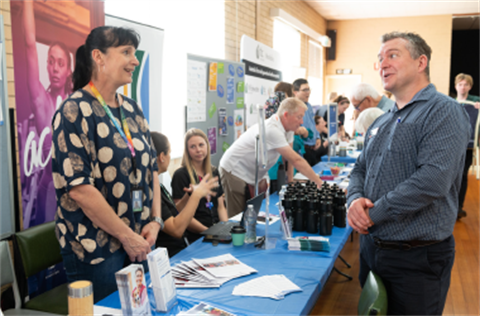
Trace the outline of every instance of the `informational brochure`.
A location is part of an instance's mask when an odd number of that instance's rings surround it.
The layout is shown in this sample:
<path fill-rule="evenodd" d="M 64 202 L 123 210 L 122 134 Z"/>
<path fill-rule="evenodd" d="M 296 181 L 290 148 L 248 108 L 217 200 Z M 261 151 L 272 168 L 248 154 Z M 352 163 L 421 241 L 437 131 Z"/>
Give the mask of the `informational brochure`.
<path fill-rule="evenodd" d="M 188 311 L 177 314 L 178 316 L 191 315 L 205 315 L 226 316 L 236 316 L 233 314 L 203 302 L 201 302 L 193 307 L 189 310 Z"/>
<path fill-rule="evenodd" d="M 222 136 L 226 136 L 228 135 L 227 124 L 227 113 L 226 108 L 219 108 L 218 111 L 218 127 L 219 135 Z"/>
<path fill-rule="evenodd" d="M 262 276 L 236 286 L 233 290 L 232 295 L 239 296 L 250 296 L 270 298 L 277 300 L 281 300 L 287 295 L 294 292 L 299 292 L 303 290 L 283 275 L 269 275 L 267 276 Z"/>
<path fill-rule="evenodd" d="M 227 79 L 227 104 L 234 104 L 235 102 L 234 98 L 235 90 L 235 86 L 234 77 L 230 77 L 228 78 Z"/>
<path fill-rule="evenodd" d="M 151 314 L 144 272 L 142 264 L 132 264 L 115 273 L 116 280 L 119 293 L 123 315 L 149 315 Z"/>
<path fill-rule="evenodd" d="M 233 279 L 246 275 L 257 272 L 256 270 L 244 264 L 230 254 L 204 259 L 194 259 L 190 261 L 183 261 L 172 268 L 172 274 L 177 288 L 216 288 Z"/>
<path fill-rule="evenodd" d="M 236 109 L 238 110 L 234 110 L 234 140 L 237 140 L 243 133 L 245 128 L 244 127 L 244 109 Z"/>
<path fill-rule="evenodd" d="M 329 238 L 318 236 L 299 236 L 295 238 L 288 238 L 288 249 L 296 251 L 315 251 L 330 252 L 330 247 Z"/>
<path fill-rule="evenodd" d="M 167 249 L 163 247 L 158 247 L 147 255 L 147 260 L 151 277 L 153 290 L 156 306 L 156 310 L 162 312 L 167 312 L 170 308 L 176 304 L 176 290 L 175 283 L 173 279 Z"/>
<path fill-rule="evenodd" d="M 216 91 L 217 89 L 217 63 L 215 62 L 211 62 L 209 66 L 209 91 Z"/>

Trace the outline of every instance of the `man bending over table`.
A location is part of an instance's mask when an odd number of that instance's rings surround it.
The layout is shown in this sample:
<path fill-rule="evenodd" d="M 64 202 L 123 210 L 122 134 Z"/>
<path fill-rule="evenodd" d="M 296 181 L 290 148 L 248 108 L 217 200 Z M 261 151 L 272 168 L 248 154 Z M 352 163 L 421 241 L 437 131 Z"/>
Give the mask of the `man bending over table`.
<path fill-rule="evenodd" d="M 294 131 L 298 129 L 303 122 L 303 117 L 307 107 L 302 101 L 296 98 L 287 98 L 281 103 L 278 112 L 265 121 L 267 152 L 268 161 L 265 169 L 259 167 L 258 176 L 259 181 L 264 184 L 264 179 L 267 175 L 269 170 L 276 162 L 281 154 L 291 167 L 289 169 L 293 170 L 292 166 L 308 178 L 319 186 L 323 183 L 320 177 L 315 173 L 306 160 L 293 150 Z M 228 215 L 230 217 L 242 212 L 245 208 L 246 199 L 253 197 L 248 187 L 254 187 L 255 183 L 255 143 L 258 132 L 258 124 L 255 124 L 242 134 L 225 153 L 220 162 L 220 175 L 223 189 L 224 189 Z M 266 187 L 259 187 L 259 192 L 265 191 Z"/>

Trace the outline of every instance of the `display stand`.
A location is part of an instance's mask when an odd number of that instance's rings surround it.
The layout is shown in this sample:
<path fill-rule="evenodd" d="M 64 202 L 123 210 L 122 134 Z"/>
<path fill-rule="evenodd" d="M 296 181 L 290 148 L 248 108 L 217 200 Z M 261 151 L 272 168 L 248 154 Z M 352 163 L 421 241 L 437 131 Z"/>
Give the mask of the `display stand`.
<path fill-rule="evenodd" d="M 257 104 L 257 110 L 258 116 L 257 120 L 258 124 L 258 130 L 259 134 L 256 136 L 255 147 L 255 196 L 259 195 L 259 180 L 258 176 L 259 168 L 259 164 L 261 164 L 262 169 L 265 169 L 267 165 L 267 147 L 266 142 L 265 119 L 265 110 L 263 105 Z M 266 202 L 265 207 L 265 234 L 264 245 L 262 249 L 274 249 L 276 245 L 276 238 L 271 237 L 269 233 L 269 216 L 270 218 L 269 209 L 269 202 L 270 180 L 267 173 L 267 188 L 265 192 L 265 198 Z"/>
<path fill-rule="evenodd" d="M 330 158 L 336 156 L 336 146 L 335 142 L 337 141 L 338 137 L 338 104 L 336 103 L 330 103 L 327 110 L 328 116 L 328 138 L 329 142 L 328 151 L 328 163 L 330 163 Z"/>

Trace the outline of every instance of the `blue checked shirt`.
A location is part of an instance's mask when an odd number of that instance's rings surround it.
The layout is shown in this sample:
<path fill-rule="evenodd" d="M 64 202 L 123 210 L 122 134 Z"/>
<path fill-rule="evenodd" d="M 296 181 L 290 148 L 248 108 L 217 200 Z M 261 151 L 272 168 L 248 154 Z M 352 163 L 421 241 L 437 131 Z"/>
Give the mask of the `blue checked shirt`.
<path fill-rule="evenodd" d="M 458 198 L 467 145 L 470 133 L 468 117 L 463 107 L 452 99 L 436 91 L 435 87 L 431 84 L 416 94 L 410 102 L 399 111 L 396 105 L 375 121 L 368 130 L 365 137 L 365 148 L 359 157 L 351 174 L 350 184 L 348 188 L 348 206 L 354 200 L 361 197 L 369 198 L 375 205 L 370 209 L 369 214 L 374 224 L 369 230 L 370 234 L 383 240 L 407 241 L 418 240 L 443 240 L 452 234 L 458 211 Z"/>
<path fill-rule="evenodd" d="M 314 146 L 316 142 L 316 140 L 320 138 L 320 135 L 316 128 L 314 117 L 315 114 L 311 105 L 307 102 L 304 104 L 306 104 L 308 109 L 307 109 L 303 118 L 304 123 L 303 121 L 302 127 L 303 126 L 307 129 L 311 130 L 313 133 L 313 137 L 309 137 L 308 139 L 304 141 L 304 144 L 310 146 Z"/>

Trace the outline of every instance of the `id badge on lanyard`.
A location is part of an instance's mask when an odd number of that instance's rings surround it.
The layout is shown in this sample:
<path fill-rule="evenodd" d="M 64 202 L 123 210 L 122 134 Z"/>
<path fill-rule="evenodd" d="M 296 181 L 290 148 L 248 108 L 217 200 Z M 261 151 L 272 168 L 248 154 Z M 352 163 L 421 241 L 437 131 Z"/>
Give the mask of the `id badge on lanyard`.
<path fill-rule="evenodd" d="M 132 139 L 125 116 L 123 112 L 122 107 L 118 99 L 118 94 L 116 97 L 118 103 L 122 122 L 123 130 L 120 127 L 114 118 L 112 113 L 99 92 L 94 85 L 90 80 L 89 85 L 92 91 L 97 99 L 102 105 L 102 106 L 114 125 L 126 143 L 131 153 L 131 158 L 133 170 L 133 174 L 135 178 L 135 182 L 132 186 L 131 190 L 131 194 L 132 206 L 133 212 L 141 212 L 143 209 L 143 188 L 139 186 L 136 178 L 137 174 L 136 159 L 136 155 Z"/>

